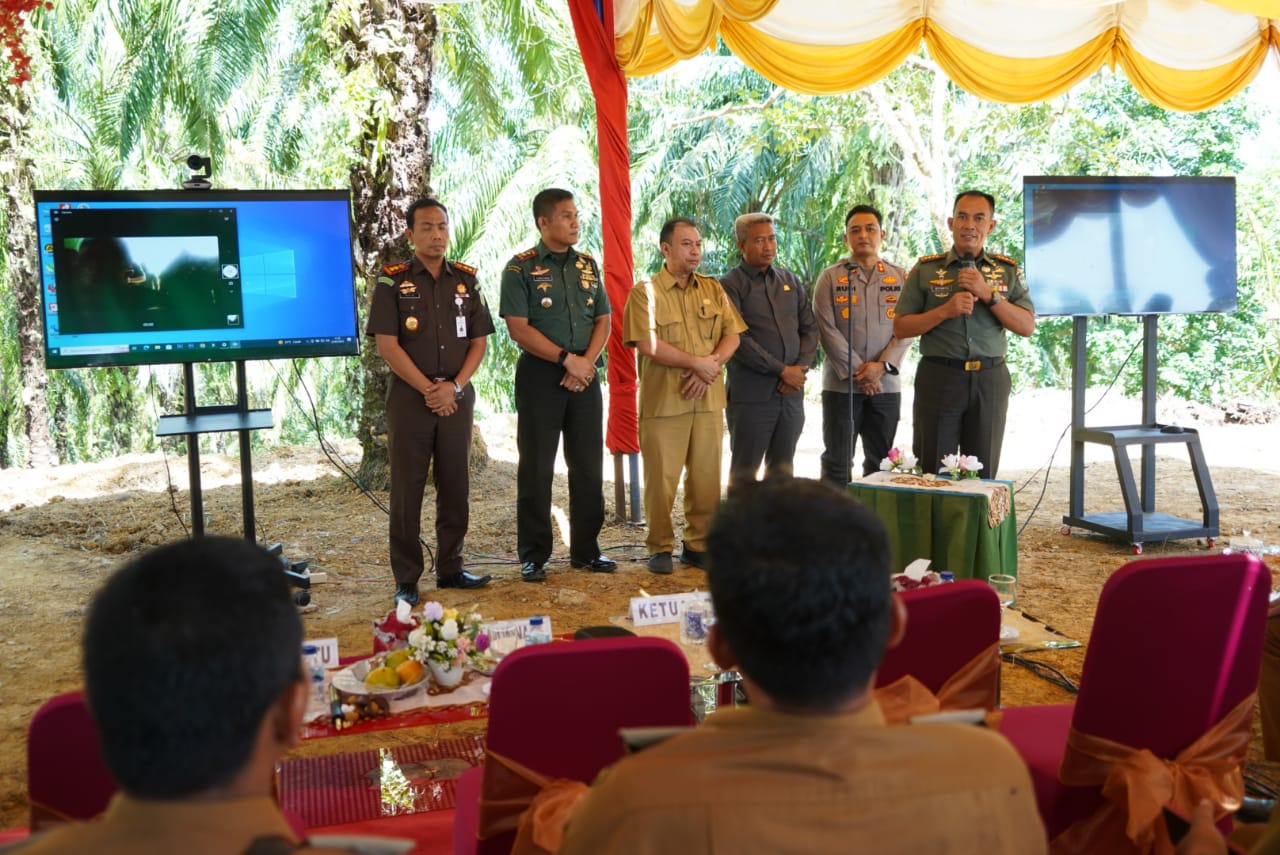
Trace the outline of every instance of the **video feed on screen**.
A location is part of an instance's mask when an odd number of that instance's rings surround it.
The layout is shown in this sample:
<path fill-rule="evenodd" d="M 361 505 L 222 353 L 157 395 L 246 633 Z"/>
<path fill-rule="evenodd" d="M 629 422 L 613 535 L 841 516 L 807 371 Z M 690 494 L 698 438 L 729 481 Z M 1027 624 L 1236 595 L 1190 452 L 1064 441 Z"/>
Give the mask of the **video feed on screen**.
<path fill-rule="evenodd" d="M 1024 179 L 1026 272 L 1038 315 L 1104 315 L 1187 314 L 1236 310 L 1236 247 L 1234 179 L 1215 177 L 1128 178 L 1108 177 L 1038 177 Z"/>

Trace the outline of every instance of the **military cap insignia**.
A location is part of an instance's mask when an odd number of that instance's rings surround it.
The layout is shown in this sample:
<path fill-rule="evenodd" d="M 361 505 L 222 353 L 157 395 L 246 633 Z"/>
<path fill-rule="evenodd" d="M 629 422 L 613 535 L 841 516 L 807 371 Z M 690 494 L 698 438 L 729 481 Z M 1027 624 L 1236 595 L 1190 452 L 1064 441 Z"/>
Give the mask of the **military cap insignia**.
<path fill-rule="evenodd" d="M 536 248 L 531 248 L 515 255 L 515 259 L 522 261 L 530 259 L 536 256 L 537 252 Z"/>
<path fill-rule="evenodd" d="M 477 272 L 476 268 L 461 262 L 454 261 L 452 264 L 454 268 L 470 275 L 475 276 Z"/>
<path fill-rule="evenodd" d="M 406 261 L 382 266 L 382 274 L 389 276 L 393 276 L 402 272 L 409 268 L 409 264 Z"/>

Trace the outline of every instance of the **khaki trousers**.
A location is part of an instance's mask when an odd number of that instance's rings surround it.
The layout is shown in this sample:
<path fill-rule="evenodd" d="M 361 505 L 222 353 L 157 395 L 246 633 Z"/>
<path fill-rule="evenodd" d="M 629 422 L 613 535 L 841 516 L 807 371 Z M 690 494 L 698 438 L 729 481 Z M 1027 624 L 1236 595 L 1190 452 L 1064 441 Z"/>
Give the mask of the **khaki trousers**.
<path fill-rule="evenodd" d="M 720 500 L 723 427 L 723 409 L 708 412 L 690 413 L 676 416 L 640 418 L 639 435 L 644 471 L 644 508 L 647 521 L 646 544 L 650 553 L 673 552 L 674 536 L 671 514 L 681 471 L 685 472 L 684 487 L 685 525 L 682 538 L 684 547 L 704 551 L 711 517 Z"/>

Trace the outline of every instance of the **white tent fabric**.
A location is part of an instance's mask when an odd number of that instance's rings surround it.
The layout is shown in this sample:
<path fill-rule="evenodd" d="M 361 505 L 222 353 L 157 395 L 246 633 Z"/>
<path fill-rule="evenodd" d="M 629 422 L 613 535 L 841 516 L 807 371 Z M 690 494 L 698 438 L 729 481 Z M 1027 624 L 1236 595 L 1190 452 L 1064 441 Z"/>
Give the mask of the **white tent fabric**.
<path fill-rule="evenodd" d="M 613 0 L 617 60 L 628 76 L 652 74 L 714 46 L 717 37 L 760 74 L 792 90 L 817 94 L 850 91 L 882 77 L 924 45 L 957 84 L 982 97 L 1016 104 L 1055 97 L 1105 65 L 1122 68 L 1142 94 L 1160 106 L 1193 111 L 1218 104 L 1249 83 L 1280 44 L 1280 0 L 928 0 Z"/>

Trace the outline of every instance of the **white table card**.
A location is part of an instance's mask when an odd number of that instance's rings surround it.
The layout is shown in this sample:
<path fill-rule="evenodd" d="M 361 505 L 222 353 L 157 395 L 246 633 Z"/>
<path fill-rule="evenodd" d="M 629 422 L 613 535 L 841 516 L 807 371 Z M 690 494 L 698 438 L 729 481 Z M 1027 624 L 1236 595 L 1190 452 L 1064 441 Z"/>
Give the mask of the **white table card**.
<path fill-rule="evenodd" d="M 709 594 L 705 592 L 687 592 L 677 594 L 643 597 L 633 597 L 630 601 L 630 618 L 634 625 L 641 626 L 678 622 L 680 604 L 696 599 L 703 600 L 708 599 Z"/>

